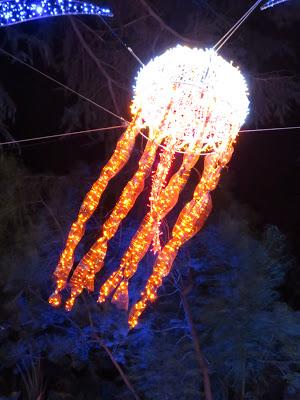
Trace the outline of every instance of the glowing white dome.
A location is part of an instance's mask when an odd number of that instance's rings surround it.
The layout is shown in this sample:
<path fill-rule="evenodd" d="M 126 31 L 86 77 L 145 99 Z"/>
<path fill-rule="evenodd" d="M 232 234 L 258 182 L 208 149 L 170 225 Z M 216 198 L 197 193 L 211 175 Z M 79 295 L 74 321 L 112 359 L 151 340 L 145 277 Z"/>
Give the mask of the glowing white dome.
<path fill-rule="evenodd" d="M 134 113 L 140 110 L 140 126 L 149 128 L 149 139 L 156 139 L 159 131 L 159 140 L 167 137 L 175 139 L 177 151 L 195 151 L 195 144 L 199 153 L 206 153 L 221 150 L 228 141 L 236 136 L 248 113 L 249 102 L 247 85 L 244 78 L 238 69 L 226 61 L 213 50 L 192 49 L 184 46 L 178 46 L 168 50 L 163 54 L 153 59 L 139 71 L 136 80 L 132 109 Z"/>

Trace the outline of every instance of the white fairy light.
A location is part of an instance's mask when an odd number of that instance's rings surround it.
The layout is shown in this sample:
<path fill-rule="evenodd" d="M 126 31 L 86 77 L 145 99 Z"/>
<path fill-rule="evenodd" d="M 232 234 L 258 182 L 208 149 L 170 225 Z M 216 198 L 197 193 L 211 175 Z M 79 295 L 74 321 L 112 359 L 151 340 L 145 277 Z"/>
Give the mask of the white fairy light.
<path fill-rule="evenodd" d="M 171 138 L 176 142 L 175 147 L 177 151 L 192 151 L 196 144 L 201 153 L 207 153 L 219 150 L 237 133 L 240 127 L 244 122 L 248 112 L 249 105 L 247 84 L 239 69 L 226 61 L 213 50 L 192 49 L 184 46 L 177 46 L 154 58 L 138 72 L 134 89 L 135 93 L 132 108 L 134 112 L 141 109 L 140 120 L 140 126 L 149 128 L 149 138 L 152 139 L 160 133 L 159 141 L 163 138 Z"/>
<path fill-rule="evenodd" d="M 111 17 L 112 13 L 110 9 L 106 7 L 96 6 L 91 3 L 85 3 L 75 0 L 41 0 L 37 2 L 30 0 L 2 0 L 0 3 L 0 27 L 3 27 L 28 21 L 38 19 L 61 15 L 96 15 L 106 17 Z"/>

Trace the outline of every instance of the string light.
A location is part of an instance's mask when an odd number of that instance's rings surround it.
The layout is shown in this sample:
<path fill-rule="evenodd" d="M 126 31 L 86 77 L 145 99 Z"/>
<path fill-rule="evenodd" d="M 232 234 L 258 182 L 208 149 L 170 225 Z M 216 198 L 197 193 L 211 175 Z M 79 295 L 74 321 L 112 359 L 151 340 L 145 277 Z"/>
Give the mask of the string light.
<path fill-rule="evenodd" d="M 129 126 L 126 131 L 121 137 L 111 158 L 104 168 L 98 179 L 87 194 L 81 206 L 77 219 L 72 225 L 67 240 L 65 248 L 60 257 L 60 259 L 54 274 L 56 283 L 56 289 L 49 299 L 50 304 L 54 306 L 60 305 L 61 301 L 60 293 L 66 286 L 67 280 L 73 266 L 74 258 L 74 252 L 84 233 L 86 224 L 96 209 L 103 193 L 108 183 L 122 168 L 126 163 L 129 157 L 134 144 L 135 138 L 138 133 L 134 120 Z"/>
<path fill-rule="evenodd" d="M 247 85 L 242 75 L 231 64 L 227 62 L 213 50 L 192 49 L 182 46 L 178 46 L 151 60 L 145 67 L 140 69 L 136 79 L 134 98 L 132 110 L 141 110 L 139 123 L 141 127 L 149 127 L 150 131 L 149 136 L 151 140 L 153 131 L 160 131 L 159 141 L 167 137 L 175 139 L 175 151 L 194 151 L 195 143 L 198 142 L 198 153 L 205 154 L 218 150 L 230 133 L 230 124 L 237 122 L 243 124 L 248 113 Z"/>
<path fill-rule="evenodd" d="M 262 6 L 261 5 L 261 10 L 265 10 L 269 8 L 273 7 L 277 5 L 285 2 L 289 0 L 271 0 L 269 1 Z"/>
<path fill-rule="evenodd" d="M 151 174 L 152 184 L 148 211 L 121 260 L 119 268 L 111 275 L 101 287 L 98 302 L 103 302 L 112 294 L 112 301 L 119 307 L 128 309 L 128 282 L 134 275 L 140 262 L 151 247 L 157 257 L 153 270 L 139 301 L 132 308 L 129 315 L 129 327 L 134 327 L 148 303 L 156 299 L 158 288 L 170 271 L 174 260 L 180 247 L 201 229 L 211 210 L 210 192 L 216 188 L 222 170 L 230 160 L 237 135 L 247 115 L 249 103 L 247 85 L 240 71 L 221 57 L 214 50 L 203 50 L 177 46 L 143 66 L 137 76 L 131 108 L 133 119 L 118 143 L 115 151 L 85 198 L 76 221 L 72 225 L 65 248 L 62 253 L 54 275 L 56 284 L 56 289 L 48 301 L 55 306 L 62 304 L 61 291 L 69 284 L 71 291 L 65 305 L 66 310 L 71 310 L 76 299 L 85 288 L 93 292 L 95 276 L 103 267 L 109 241 L 116 233 L 122 221 L 129 213 L 143 189 L 146 178 Z M 69 279 L 72 270 L 75 250 L 83 235 L 86 223 L 95 210 L 108 183 L 125 165 L 133 148 L 137 134 L 143 129 L 147 130 L 148 140 L 135 173 L 123 190 L 117 203 L 102 227 L 99 237 L 79 263 Z M 202 154 L 205 158 L 202 176 L 194 192 L 193 199 L 184 206 L 174 226 L 170 240 L 162 247 L 160 228 L 161 222 L 177 203 L 179 195 L 187 182 L 191 171 Z M 169 173 L 177 151 L 184 152 L 181 167 L 170 177 Z M 158 166 L 153 170 L 154 162 L 159 148 Z"/>
<path fill-rule="evenodd" d="M 62 15 L 95 15 L 108 17 L 112 17 L 113 15 L 110 9 L 106 7 L 100 7 L 88 2 L 83 2 L 71 0 L 6 0 L 0 2 L 0 26 L 6 26 L 20 23 L 32 20 L 57 16 Z"/>

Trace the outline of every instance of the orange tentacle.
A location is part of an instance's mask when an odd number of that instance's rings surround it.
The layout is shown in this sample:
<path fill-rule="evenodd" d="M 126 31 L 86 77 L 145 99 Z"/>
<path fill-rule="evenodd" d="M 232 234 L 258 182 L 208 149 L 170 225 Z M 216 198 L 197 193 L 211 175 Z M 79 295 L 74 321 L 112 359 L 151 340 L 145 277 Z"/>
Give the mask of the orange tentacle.
<path fill-rule="evenodd" d="M 164 277 L 168 275 L 179 249 L 186 241 L 190 239 L 201 229 L 209 215 L 212 207 L 211 202 L 210 191 L 214 190 L 220 178 L 221 169 L 229 162 L 233 152 L 233 148 L 230 144 L 224 153 L 220 154 L 215 153 L 206 157 L 203 174 L 201 179 L 195 190 L 193 199 L 184 207 L 179 216 L 173 229 L 171 238 L 159 254 L 153 269 L 153 272 L 148 281 L 144 290 L 141 294 L 141 300 L 136 303 L 131 309 L 129 317 L 129 325 L 132 329 L 136 325 L 140 316 L 149 302 L 153 302 L 157 296 L 157 290 L 161 285 Z"/>
<path fill-rule="evenodd" d="M 127 184 L 123 190 L 119 200 L 115 207 L 103 226 L 102 234 L 82 259 L 75 270 L 73 275 L 70 281 L 71 285 L 71 294 L 66 303 L 66 309 L 70 311 L 76 298 L 82 291 L 86 287 L 89 291 L 94 291 L 94 281 L 95 275 L 102 268 L 107 249 L 108 241 L 114 236 L 118 229 L 121 222 L 127 215 L 132 208 L 137 198 L 143 190 L 145 180 L 150 173 L 155 157 L 158 146 L 158 144 L 152 141 L 148 141 L 142 156 L 140 160 L 138 169 L 132 178 Z"/>
<path fill-rule="evenodd" d="M 122 280 L 127 281 L 135 274 L 139 263 L 145 255 L 149 248 L 153 239 L 154 233 L 152 228 L 155 221 L 150 210 L 142 222 L 138 230 L 132 240 L 129 247 L 123 257 L 120 266 L 117 271 L 114 272 L 103 285 L 100 290 L 98 302 L 104 302 L 109 295 L 115 290 L 122 281 Z M 185 155 L 182 165 L 178 171 L 173 175 L 168 184 L 161 194 L 161 200 L 159 203 L 159 208 L 157 211 L 159 215 L 159 219 L 162 220 L 166 215 L 176 204 L 180 193 L 187 181 L 189 177 L 191 169 L 196 163 L 199 157 L 198 155 Z"/>
<path fill-rule="evenodd" d="M 116 148 L 112 156 L 103 169 L 99 177 L 85 197 L 82 204 L 76 221 L 72 224 L 66 243 L 65 247 L 60 257 L 58 264 L 54 273 L 56 289 L 49 299 L 49 303 L 55 306 L 59 306 L 61 303 L 61 299 L 60 292 L 65 288 L 67 280 L 72 268 L 74 259 L 74 253 L 76 248 L 84 233 L 86 224 L 98 206 L 100 199 L 108 183 L 124 166 L 128 160 L 135 142 L 135 138 L 139 132 L 134 119 L 127 129 L 118 141 Z"/>

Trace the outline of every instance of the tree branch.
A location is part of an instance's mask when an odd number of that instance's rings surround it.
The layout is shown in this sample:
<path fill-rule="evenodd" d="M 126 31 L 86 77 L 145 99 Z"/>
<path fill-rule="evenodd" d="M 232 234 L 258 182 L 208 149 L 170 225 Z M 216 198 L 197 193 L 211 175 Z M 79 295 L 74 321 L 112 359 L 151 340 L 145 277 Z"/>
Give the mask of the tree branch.
<path fill-rule="evenodd" d="M 95 333 L 94 332 L 93 337 L 95 340 L 99 345 L 99 346 L 103 348 L 109 357 L 115 367 L 119 373 L 129 391 L 133 394 L 135 400 L 140 400 L 140 398 L 136 392 L 129 379 L 126 375 L 119 363 L 116 360 L 113 355 L 111 351 L 102 339 Z M 87 306 L 86 301 L 85 304 L 87 311 L 90 325 L 94 330 L 94 325 L 90 311 Z"/>
<path fill-rule="evenodd" d="M 120 111 L 116 98 L 113 88 L 113 80 L 109 75 L 101 63 L 101 61 L 96 57 L 87 43 L 83 37 L 75 22 L 71 16 L 70 18 L 71 24 L 80 42 L 88 54 L 95 63 L 104 76 L 107 82 L 108 87 L 115 109 L 115 111 L 120 115 Z"/>
<path fill-rule="evenodd" d="M 197 41 L 187 38 L 183 36 L 176 31 L 164 22 L 162 18 L 155 12 L 147 2 L 146 0 L 139 0 L 142 5 L 153 18 L 167 31 L 182 41 L 187 43 L 194 44 L 198 43 Z"/>
<path fill-rule="evenodd" d="M 190 330 L 198 364 L 203 377 L 203 381 L 205 397 L 205 400 L 213 400 L 210 381 L 209 373 L 209 369 L 206 361 L 202 353 L 196 329 L 193 320 L 192 315 L 187 299 L 187 294 L 192 290 L 192 284 L 191 280 L 189 284 L 186 288 L 181 287 L 180 294 L 186 319 Z"/>
<path fill-rule="evenodd" d="M 94 333 L 94 338 L 97 343 L 103 348 L 109 357 L 115 367 L 118 371 L 128 389 L 133 395 L 135 399 L 136 400 L 140 400 L 139 396 L 138 396 L 129 380 L 118 362 L 115 359 L 111 351 L 101 339 L 95 334 Z"/>

